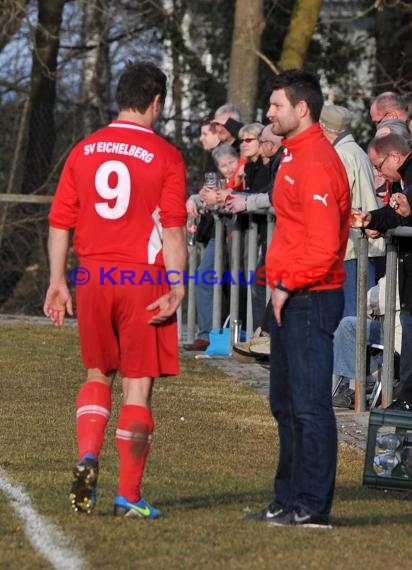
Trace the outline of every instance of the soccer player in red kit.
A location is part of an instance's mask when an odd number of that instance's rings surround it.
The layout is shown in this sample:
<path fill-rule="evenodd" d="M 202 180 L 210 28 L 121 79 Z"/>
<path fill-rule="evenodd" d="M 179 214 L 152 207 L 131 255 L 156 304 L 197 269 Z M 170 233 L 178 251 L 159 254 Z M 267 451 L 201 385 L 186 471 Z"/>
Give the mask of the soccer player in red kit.
<path fill-rule="evenodd" d="M 72 300 L 67 286 L 65 272 L 70 230 L 74 229 L 74 248 L 78 257 L 76 300 L 82 360 L 88 376 L 77 397 L 77 424 L 78 458 L 70 495 L 74 511 L 90 512 L 95 503 L 99 456 L 111 410 L 112 385 L 117 371 L 122 375 L 123 400 L 116 432 L 116 443 L 120 460 L 119 484 L 114 503 L 114 515 L 157 519 L 162 513 L 141 498 L 140 485 L 154 430 L 151 402 L 154 377 L 179 374 L 176 313 L 184 295 L 184 284 L 175 277 L 182 274 L 186 266 L 187 249 L 185 237 L 186 211 L 185 164 L 178 150 L 152 131 L 161 114 L 166 94 L 166 76 L 152 63 L 140 62 L 127 67 L 119 79 L 116 96 L 120 111 L 117 120 L 87 137 L 71 151 L 63 170 L 49 216 L 50 228 L 49 238 L 50 282 L 43 310 L 55 326 L 63 326 L 66 311 L 72 315 Z M 173 285 L 168 284 L 166 271 L 173 271 Z"/>

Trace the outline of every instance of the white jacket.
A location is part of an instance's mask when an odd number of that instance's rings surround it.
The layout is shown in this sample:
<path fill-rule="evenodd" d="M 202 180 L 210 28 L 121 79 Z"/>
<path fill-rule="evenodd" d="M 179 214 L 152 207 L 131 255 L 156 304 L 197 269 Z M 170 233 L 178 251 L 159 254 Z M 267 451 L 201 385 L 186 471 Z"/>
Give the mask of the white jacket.
<path fill-rule="evenodd" d="M 374 180 L 372 166 L 367 155 L 359 145 L 355 141 L 352 135 L 349 133 L 335 141 L 334 146 L 345 167 L 348 177 L 352 203 L 353 208 L 360 208 L 364 211 L 368 211 L 376 209 L 380 207 L 375 193 Z M 345 260 L 357 259 L 356 243 L 361 231 L 357 229 L 350 229 L 348 242 L 345 256 Z M 385 253 L 385 243 L 383 238 L 377 239 L 369 239 L 368 256 L 373 257 L 383 256 Z"/>

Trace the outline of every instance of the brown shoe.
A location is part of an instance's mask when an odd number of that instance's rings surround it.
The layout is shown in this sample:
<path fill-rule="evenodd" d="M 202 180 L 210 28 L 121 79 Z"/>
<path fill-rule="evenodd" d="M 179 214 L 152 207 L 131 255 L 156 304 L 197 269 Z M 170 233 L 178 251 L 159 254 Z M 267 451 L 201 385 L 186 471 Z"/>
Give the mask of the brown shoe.
<path fill-rule="evenodd" d="M 205 351 L 209 345 L 209 341 L 202 339 L 198 338 L 197 337 L 192 344 L 184 344 L 183 346 L 185 350 L 190 351 Z"/>
<path fill-rule="evenodd" d="M 270 355 L 270 336 L 260 336 L 262 337 L 252 338 L 250 342 L 250 352 L 254 355 Z"/>

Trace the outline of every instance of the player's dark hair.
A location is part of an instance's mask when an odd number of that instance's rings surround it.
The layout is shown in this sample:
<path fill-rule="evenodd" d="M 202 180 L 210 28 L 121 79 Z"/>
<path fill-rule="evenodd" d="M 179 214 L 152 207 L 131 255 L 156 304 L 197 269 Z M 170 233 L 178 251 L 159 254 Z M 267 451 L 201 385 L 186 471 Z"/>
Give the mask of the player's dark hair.
<path fill-rule="evenodd" d="M 274 77 L 271 84 L 271 91 L 284 89 L 288 99 L 293 106 L 296 106 L 299 101 L 306 101 L 312 118 L 314 122 L 318 122 L 324 101 L 318 77 L 306 71 L 298 69 L 290 69 Z"/>
<path fill-rule="evenodd" d="M 165 74 L 156 66 L 149 62 L 143 61 L 131 64 L 123 71 L 119 80 L 116 92 L 116 101 L 120 110 L 131 109 L 144 113 L 152 102 L 156 95 L 160 95 L 161 102 L 164 103 L 166 96 L 166 85 L 167 79 Z"/>

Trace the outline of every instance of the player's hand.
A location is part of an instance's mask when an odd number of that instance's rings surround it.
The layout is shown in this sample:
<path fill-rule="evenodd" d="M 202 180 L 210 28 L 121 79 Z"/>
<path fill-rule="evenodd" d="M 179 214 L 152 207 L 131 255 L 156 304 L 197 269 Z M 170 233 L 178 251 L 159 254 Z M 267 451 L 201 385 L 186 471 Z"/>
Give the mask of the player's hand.
<path fill-rule="evenodd" d="M 153 303 L 146 307 L 146 310 L 155 314 L 149 319 L 148 323 L 155 325 L 161 324 L 168 320 L 172 316 L 173 316 L 180 305 L 183 299 L 185 292 L 184 286 L 182 285 L 172 287 L 170 292 L 160 297 Z"/>
<path fill-rule="evenodd" d="M 282 322 L 282 310 L 285 304 L 289 297 L 289 293 L 276 288 L 272 289 L 271 298 L 275 319 L 279 327 L 281 327 L 283 323 Z"/>
<path fill-rule="evenodd" d="M 43 309 L 44 313 L 50 320 L 54 326 L 63 326 L 66 312 L 73 317 L 72 298 L 65 282 L 61 284 L 50 285 L 47 291 Z"/>
<path fill-rule="evenodd" d="M 408 217 L 411 213 L 411 209 L 407 198 L 405 194 L 399 193 L 394 193 L 390 199 L 389 204 L 395 211 L 395 212 L 403 217 Z"/>

